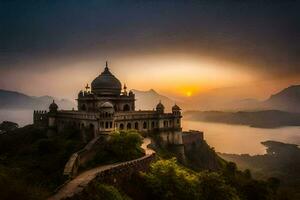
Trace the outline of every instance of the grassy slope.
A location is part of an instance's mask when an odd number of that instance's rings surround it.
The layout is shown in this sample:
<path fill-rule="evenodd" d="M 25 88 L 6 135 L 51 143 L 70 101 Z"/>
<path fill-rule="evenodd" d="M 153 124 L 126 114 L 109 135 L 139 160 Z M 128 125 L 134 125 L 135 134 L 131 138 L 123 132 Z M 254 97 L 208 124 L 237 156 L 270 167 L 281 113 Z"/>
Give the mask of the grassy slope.
<path fill-rule="evenodd" d="M 21 193 L 22 199 L 43 199 L 58 186 L 64 182 L 65 178 L 62 174 L 65 164 L 72 153 L 82 148 L 84 144 L 78 139 L 80 136 L 78 132 L 73 130 L 67 130 L 62 134 L 58 134 L 48 137 L 46 129 L 38 129 L 31 125 L 0 135 L 0 175 L 1 173 L 0 184 L 4 186 L 3 192 L 0 193 L 0 199 L 18 199 L 16 194 Z M 14 188 L 8 189 L 11 187 L 7 182 L 11 183 Z"/>

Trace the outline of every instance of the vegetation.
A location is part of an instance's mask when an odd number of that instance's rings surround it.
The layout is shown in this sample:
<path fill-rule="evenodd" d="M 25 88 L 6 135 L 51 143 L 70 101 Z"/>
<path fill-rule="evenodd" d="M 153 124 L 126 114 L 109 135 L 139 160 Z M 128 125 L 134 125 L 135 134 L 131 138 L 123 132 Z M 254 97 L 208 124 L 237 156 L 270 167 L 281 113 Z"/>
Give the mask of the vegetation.
<path fill-rule="evenodd" d="M 239 171 L 234 163 L 225 161 L 219 158 L 207 144 L 197 144 L 189 149 L 190 153 L 187 157 L 189 163 L 184 166 L 178 163 L 175 158 L 167 159 L 177 154 L 171 152 L 166 148 L 158 148 L 159 160 L 151 164 L 149 171 L 132 177 L 130 181 L 115 188 L 111 186 L 94 182 L 84 189 L 83 193 L 71 198 L 77 200 L 92 199 L 115 199 L 119 200 L 138 199 L 158 199 L 166 200 L 170 199 L 220 200 L 279 200 L 288 199 L 288 195 L 279 190 L 280 182 L 277 178 L 270 178 L 265 181 L 253 179 L 249 170 Z M 26 126 L 0 135 L 0 199 L 25 199 L 45 199 L 56 188 L 66 180 L 62 174 L 65 165 L 71 154 L 82 148 L 85 144 L 81 142 L 81 136 L 78 131 L 71 129 L 66 129 L 63 134 L 58 134 L 52 131 L 36 128 L 32 126 Z M 143 155 L 143 150 L 139 147 L 142 143 L 141 136 L 134 130 L 128 131 L 114 132 L 100 145 L 94 160 L 90 163 L 90 167 L 94 165 L 135 159 Z M 299 155 L 296 146 L 288 146 L 289 151 L 278 143 L 267 142 L 269 156 L 274 159 L 292 156 L 287 152 L 293 151 L 293 156 Z M 218 167 L 211 171 L 203 170 L 211 168 L 209 162 L 218 163 Z M 194 160 L 193 154 L 201 154 L 202 159 Z M 189 167 L 196 162 L 198 173 Z M 288 171 L 298 171 L 295 167 Z"/>
<path fill-rule="evenodd" d="M 225 159 L 237 163 L 241 169 L 249 169 L 253 172 L 253 176 L 258 179 L 267 179 L 270 177 L 275 177 L 281 179 L 281 186 L 279 189 L 279 195 L 282 195 L 291 199 L 300 199 L 300 171 L 299 173 L 300 165 L 300 150 L 297 145 L 289 144 L 285 144 L 280 142 L 270 141 L 265 142 L 261 142 L 267 147 L 267 154 L 263 155 L 259 155 L 251 156 L 247 154 L 240 155 L 232 154 L 219 154 Z"/>
<path fill-rule="evenodd" d="M 78 131 L 71 129 L 67 129 L 61 134 L 54 134 L 44 129 L 40 129 L 30 125 L 25 127 L 10 131 L 5 134 L 0 135 L 0 184 L 1 186 L 0 199 L 43 199 L 58 186 L 65 181 L 65 177 L 63 177 L 63 169 L 71 154 L 82 148 L 84 144 L 80 141 L 80 135 Z"/>
<path fill-rule="evenodd" d="M 8 131 L 12 131 L 18 128 L 18 124 L 13 122 L 7 121 L 3 121 L 0 125 L 0 134 L 1 132 L 3 133 Z"/>
<path fill-rule="evenodd" d="M 135 130 L 131 130 L 127 131 L 116 131 L 111 134 L 109 139 L 99 146 L 99 148 L 95 157 L 88 165 L 88 167 L 93 167 L 101 164 L 105 164 L 124 161 L 135 159 L 140 157 L 144 155 L 143 149 L 140 147 L 142 143 L 142 138 L 139 133 Z"/>
<path fill-rule="evenodd" d="M 130 200 L 130 198 L 124 194 L 119 192 L 115 187 L 108 185 L 96 183 L 92 184 L 88 187 L 84 189 L 84 190 L 81 194 L 71 198 L 73 200 L 101 200 L 99 199 L 108 200 Z"/>
<path fill-rule="evenodd" d="M 148 193 L 149 199 L 163 199 L 167 200 L 170 199 L 174 200 L 179 199 L 219 200 L 239 200 L 237 199 L 246 200 L 269 200 L 276 199 L 276 188 L 275 181 L 269 183 L 269 182 L 253 180 L 248 170 L 244 172 L 238 171 L 234 163 L 227 163 L 226 167 L 222 170 L 217 172 L 211 172 L 207 171 L 195 172 L 177 164 L 176 159 L 172 159 L 168 160 L 160 160 L 152 164 L 148 173 L 143 173 L 142 176 L 144 184 L 138 184 L 141 185 L 145 185 L 144 191 Z"/>

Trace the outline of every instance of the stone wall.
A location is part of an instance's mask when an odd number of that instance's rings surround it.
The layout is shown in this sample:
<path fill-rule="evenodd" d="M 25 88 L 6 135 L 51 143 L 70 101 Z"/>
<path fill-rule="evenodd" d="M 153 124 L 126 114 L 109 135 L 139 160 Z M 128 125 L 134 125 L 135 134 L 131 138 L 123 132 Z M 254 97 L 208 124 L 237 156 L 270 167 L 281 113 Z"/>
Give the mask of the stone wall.
<path fill-rule="evenodd" d="M 113 166 L 105 170 L 99 172 L 93 180 L 91 181 L 80 190 L 78 190 L 74 193 L 63 199 L 80 199 L 84 196 L 85 192 L 85 188 L 87 188 L 92 185 L 98 183 L 102 183 L 115 186 L 115 187 L 119 188 L 125 183 L 130 180 L 132 176 L 140 172 L 146 172 L 149 168 L 151 162 L 155 160 L 155 153 L 152 153 L 152 154 L 144 156 L 144 157 L 130 161 L 121 163 Z"/>
<path fill-rule="evenodd" d="M 195 130 L 188 130 L 190 131 L 186 131 L 182 132 L 182 143 L 185 145 L 191 145 L 191 144 L 200 142 L 204 140 L 203 133 L 203 132 Z"/>
<path fill-rule="evenodd" d="M 134 174 L 147 171 L 149 167 L 151 162 L 155 159 L 155 153 L 143 157 L 135 160 L 129 161 L 103 171 L 99 173 L 93 181 L 92 183 L 95 182 L 99 182 L 104 183 L 118 187 L 119 186 L 123 183 L 127 181 L 129 181 L 133 174 Z"/>
<path fill-rule="evenodd" d="M 75 177 L 78 173 L 78 169 L 86 165 L 86 163 L 93 159 L 97 151 L 97 147 L 107 139 L 108 135 L 101 135 L 96 137 L 87 144 L 84 148 L 73 154 L 72 155 L 65 166 L 63 174 L 66 176 L 68 176 L 70 178 Z"/>

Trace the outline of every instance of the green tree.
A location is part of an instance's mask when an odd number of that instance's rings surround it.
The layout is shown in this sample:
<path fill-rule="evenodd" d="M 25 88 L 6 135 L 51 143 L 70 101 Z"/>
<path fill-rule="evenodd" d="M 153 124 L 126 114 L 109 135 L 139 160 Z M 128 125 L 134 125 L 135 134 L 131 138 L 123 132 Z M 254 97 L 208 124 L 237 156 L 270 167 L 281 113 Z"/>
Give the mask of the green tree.
<path fill-rule="evenodd" d="M 227 186 L 223 177 L 219 174 L 206 171 L 201 172 L 197 173 L 186 168 L 182 167 L 177 164 L 176 159 L 172 159 L 168 160 L 160 160 L 152 164 L 148 173 L 141 174 L 145 180 L 146 185 L 152 192 L 157 199 L 179 199 L 212 200 L 238 200 L 239 198 L 234 188 Z"/>
<path fill-rule="evenodd" d="M 117 131 L 111 134 L 111 137 L 108 142 L 107 147 L 107 151 L 111 152 L 117 159 L 121 161 L 134 159 L 142 155 L 143 150 L 141 149 L 142 139 L 138 132 L 134 130 L 130 130 L 128 131 L 121 131 L 119 132 Z"/>
<path fill-rule="evenodd" d="M 175 159 L 171 159 L 169 160 L 160 160 L 156 162 L 151 165 L 149 173 L 145 173 L 142 175 L 145 179 L 146 184 L 152 191 L 155 196 L 160 199 L 199 199 L 199 195 L 197 191 L 197 186 L 199 185 L 199 181 L 197 175 L 190 173 L 182 167 L 178 166 Z"/>

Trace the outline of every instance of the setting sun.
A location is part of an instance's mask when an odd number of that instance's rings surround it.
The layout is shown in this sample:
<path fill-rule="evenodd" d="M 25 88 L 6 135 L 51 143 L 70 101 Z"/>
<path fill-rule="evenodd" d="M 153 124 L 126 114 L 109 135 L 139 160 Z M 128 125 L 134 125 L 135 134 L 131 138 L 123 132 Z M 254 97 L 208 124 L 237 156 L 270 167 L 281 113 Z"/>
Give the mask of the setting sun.
<path fill-rule="evenodd" d="M 191 95 L 192 97 L 192 92 L 191 91 L 187 91 L 186 94 L 186 96 L 190 97 Z"/>

